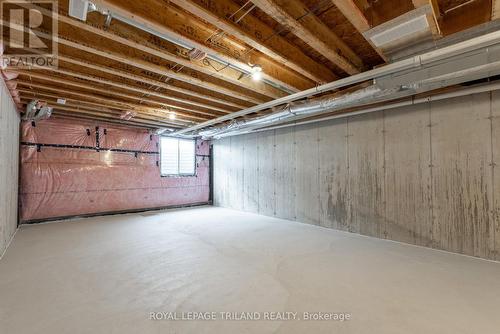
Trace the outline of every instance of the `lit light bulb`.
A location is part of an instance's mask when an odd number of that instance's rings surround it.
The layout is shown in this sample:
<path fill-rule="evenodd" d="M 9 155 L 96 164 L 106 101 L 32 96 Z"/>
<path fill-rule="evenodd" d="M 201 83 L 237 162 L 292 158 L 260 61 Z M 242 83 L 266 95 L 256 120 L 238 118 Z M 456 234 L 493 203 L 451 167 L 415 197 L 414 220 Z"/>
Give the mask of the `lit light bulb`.
<path fill-rule="evenodd" d="M 253 65 L 251 69 L 251 76 L 254 81 L 258 81 L 262 79 L 262 67 L 259 65 Z"/>
<path fill-rule="evenodd" d="M 171 120 L 175 120 L 176 118 L 176 114 L 172 112 L 170 113 L 169 114 L 169 119 Z"/>
<path fill-rule="evenodd" d="M 262 72 L 258 71 L 260 72 L 255 72 L 251 74 L 253 80 L 256 81 L 260 81 L 262 78 Z"/>

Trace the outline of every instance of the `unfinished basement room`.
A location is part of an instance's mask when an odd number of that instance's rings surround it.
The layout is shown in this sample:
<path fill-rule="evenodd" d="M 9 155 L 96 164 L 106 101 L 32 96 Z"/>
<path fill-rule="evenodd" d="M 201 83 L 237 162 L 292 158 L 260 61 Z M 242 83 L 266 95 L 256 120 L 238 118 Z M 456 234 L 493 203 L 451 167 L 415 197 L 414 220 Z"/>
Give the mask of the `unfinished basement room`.
<path fill-rule="evenodd" d="M 0 0 L 0 334 L 274 334 L 500 334 L 500 29 L 500 0 Z"/>

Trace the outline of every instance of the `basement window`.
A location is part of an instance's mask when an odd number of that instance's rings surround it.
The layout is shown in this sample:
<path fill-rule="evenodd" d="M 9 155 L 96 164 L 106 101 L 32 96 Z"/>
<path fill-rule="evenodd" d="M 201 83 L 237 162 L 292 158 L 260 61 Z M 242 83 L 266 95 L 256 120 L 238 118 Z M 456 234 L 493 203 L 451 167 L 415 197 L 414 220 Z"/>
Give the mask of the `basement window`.
<path fill-rule="evenodd" d="M 168 137 L 160 137 L 160 168 L 161 176 L 191 176 L 195 175 L 195 141 L 187 139 L 180 139 Z"/>

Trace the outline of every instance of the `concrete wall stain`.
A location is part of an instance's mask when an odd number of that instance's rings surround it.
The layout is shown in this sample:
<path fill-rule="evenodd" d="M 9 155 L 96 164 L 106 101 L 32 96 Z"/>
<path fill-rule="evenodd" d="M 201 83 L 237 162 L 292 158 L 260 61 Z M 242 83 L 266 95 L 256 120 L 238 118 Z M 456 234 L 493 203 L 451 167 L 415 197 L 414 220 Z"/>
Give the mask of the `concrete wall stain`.
<path fill-rule="evenodd" d="M 299 162 L 295 159 L 295 165 L 270 163 L 277 168 L 276 175 L 283 175 L 297 169 L 297 162 L 302 166 L 294 178 L 286 178 L 295 184 L 295 193 L 280 193 L 291 198 L 276 200 L 276 194 L 267 194 L 278 206 L 287 203 L 297 203 L 293 198 L 307 194 L 307 203 L 298 203 L 304 208 L 296 221 L 318 224 L 326 227 L 450 251 L 484 258 L 500 260 L 499 251 L 500 241 L 494 238 L 500 234 L 500 202 L 491 198 L 500 199 L 499 189 L 493 186 L 492 169 L 487 144 L 496 129 L 484 132 L 487 112 L 484 101 L 490 98 L 490 94 L 479 94 L 465 99 L 411 109 L 404 108 L 386 113 L 387 117 L 383 131 L 381 127 L 382 112 L 349 118 L 348 122 L 304 127 L 299 126 L 289 133 L 281 132 L 281 141 L 289 137 L 291 144 L 295 139 L 294 134 L 297 130 L 310 131 L 311 137 L 322 126 L 323 136 L 319 137 L 318 143 L 308 142 L 309 150 L 317 150 L 316 145 L 322 145 L 323 153 L 331 145 L 335 152 L 343 152 L 336 142 L 323 142 L 338 137 L 328 136 L 325 127 L 345 132 L 347 154 L 325 161 L 329 164 L 319 166 L 320 189 L 311 186 L 305 180 L 313 180 L 312 171 L 304 167 L 304 161 Z M 242 189 L 247 193 L 248 187 L 231 187 L 231 181 L 216 183 L 217 205 L 229 206 L 233 189 Z M 227 149 L 215 150 L 216 181 L 227 178 L 229 174 L 231 154 L 216 154 Z M 260 151 L 273 150 L 272 140 L 262 141 L 259 137 L 271 135 L 259 133 L 238 142 L 258 146 Z M 286 182 L 284 178 L 265 177 L 265 183 Z M 229 146 L 229 138 L 213 142 L 215 146 Z M 252 163 L 245 159 L 244 169 L 253 168 Z M 243 149 L 243 144 L 230 146 L 232 150 Z M 494 154 L 500 153 L 500 147 L 494 142 Z M 426 109 L 432 120 L 432 129 L 428 124 Z M 277 207 L 274 211 L 285 212 L 291 209 Z M 258 170 L 253 173 L 273 175 L 268 172 Z M 454 118 L 450 124 L 446 122 L 451 114 Z M 252 208 L 253 212 L 262 213 L 260 209 Z M 281 159 L 277 152 L 272 159 Z M 293 153 L 297 157 L 297 144 Z M 494 98 L 500 102 L 500 94 Z M 300 150 L 305 152 L 303 142 Z M 311 205 L 318 200 L 320 205 Z"/>

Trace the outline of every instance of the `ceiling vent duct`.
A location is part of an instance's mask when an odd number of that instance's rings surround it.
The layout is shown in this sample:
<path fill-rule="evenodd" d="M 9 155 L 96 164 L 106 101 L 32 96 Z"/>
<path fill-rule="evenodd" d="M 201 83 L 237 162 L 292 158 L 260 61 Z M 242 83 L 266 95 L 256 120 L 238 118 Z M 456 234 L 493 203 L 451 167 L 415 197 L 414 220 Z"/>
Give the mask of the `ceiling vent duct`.
<path fill-rule="evenodd" d="M 79 20 L 86 21 L 87 17 L 87 14 L 89 10 L 89 4 L 90 4 L 88 0 L 69 0 L 69 16 L 79 19 Z"/>
<path fill-rule="evenodd" d="M 419 42 L 423 40 L 432 39 L 432 30 L 435 25 L 432 14 L 432 9 L 430 5 L 424 6 L 409 12 L 363 33 L 364 37 L 372 42 L 376 47 L 385 51 L 397 49 L 401 47 L 410 45 Z"/>
<path fill-rule="evenodd" d="M 39 100 L 32 100 L 31 102 L 27 104 L 26 111 L 24 115 L 23 116 L 23 120 L 36 121 L 44 119 L 48 119 L 51 115 L 52 111 L 52 107 L 48 107 L 46 103 Z"/>

